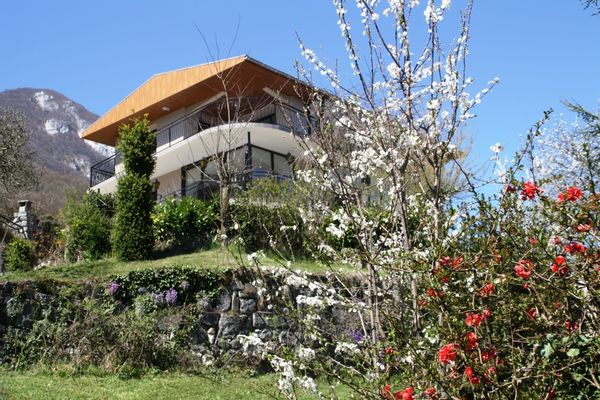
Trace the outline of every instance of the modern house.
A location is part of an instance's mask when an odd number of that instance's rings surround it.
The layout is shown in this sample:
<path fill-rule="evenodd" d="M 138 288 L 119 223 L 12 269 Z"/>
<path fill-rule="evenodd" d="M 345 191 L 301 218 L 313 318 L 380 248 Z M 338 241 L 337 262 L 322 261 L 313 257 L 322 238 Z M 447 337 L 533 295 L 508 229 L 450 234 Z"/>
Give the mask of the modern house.
<path fill-rule="evenodd" d="M 156 168 L 152 178 L 155 182 L 158 201 L 170 195 L 207 197 L 214 192 L 225 169 L 229 173 L 234 172 L 229 178 L 242 185 L 250 179 L 267 175 L 287 180 L 292 174 L 294 161 L 304 153 L 298 139 L 308 137 L 315 128 L 315 121 L 307 110 L 312 88 L 288 75 L 246 56 L 241 56 L 154 75 L 82 133 L 84 139 L 115 147 L 119 139 L 119 127 L 135 118 L 147 115 L 157 135 L 156 148 Z M 91 167 L 90 190 L 108 193 L 116 192 L 118 176 L 122 171 L 119 153 Z"/>

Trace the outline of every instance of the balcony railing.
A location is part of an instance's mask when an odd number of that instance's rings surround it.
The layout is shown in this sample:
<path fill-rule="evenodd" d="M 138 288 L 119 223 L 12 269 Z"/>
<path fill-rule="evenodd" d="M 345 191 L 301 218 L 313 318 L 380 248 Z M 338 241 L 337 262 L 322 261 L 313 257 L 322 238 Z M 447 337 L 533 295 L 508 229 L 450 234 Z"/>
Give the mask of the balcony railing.
<path fill-rule="evenodd" d="M 157 200 L 160 204 L 170 197 L 178 198 L 187 197 L 194 197 L 206 200 L 213 198 L 219 193 L 220 187 L 218 179 L 204 179 L 187 185 L 181 189 L 160 196 Z M 241 173 L 236 176 L 232 184 L 230 195 L 234 195 L 241 190 L 243 190 L 251 180 L 263 178 L 270 178 L 274 179 L 278 182 L 291 182 L 291 177 L 284 175 L 274 174 L 268 171 L 255 168 L 249 172 Z"/>
<path fill-rule="evenodd" d="M 284 103 L 276 103 L 272 102 L 265 104 L 264 99 L 245 98 L 239 99 L 219 100 L 179 119 L 159 130 L 156 135 L 156 143 L 157 153 L 172 146 L 176 143 L 186 139 L 212 127 L 227 124 L 227 118 L 223 118 L 222 114 L 234 114 L 235 118 L 230 118 L 231 123 L 239 123 L 250 122 L 271 124 L 290 131 L 293 134 L 302 137 L 310 135 L 317 127 L 317 121 L 314 117 L 308 116 L 301 110 Z M 116 167 L 120 162 L 120 153 L 116 153 L 91 167 L 90 176 L 90 188 L 114 176 Z"/>
<path fill-rule="evenodd" d="M 113 155 L 99 162 L 91 167 L 90 174 L 90 187 L 97 185 L 108 179 L 114 176 L 116 171 L 116 166 L 122 162 L 121 154 L 119 152 L 115 152 Z"/>

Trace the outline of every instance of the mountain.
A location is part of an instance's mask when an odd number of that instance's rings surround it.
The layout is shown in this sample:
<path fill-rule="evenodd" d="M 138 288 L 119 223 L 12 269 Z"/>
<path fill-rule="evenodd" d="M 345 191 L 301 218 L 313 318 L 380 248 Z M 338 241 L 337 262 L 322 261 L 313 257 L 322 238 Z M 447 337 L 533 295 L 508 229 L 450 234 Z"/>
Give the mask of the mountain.
<path fill-rule="evenodd" d="M 79 104 L 56 91 L 48 89 L 20 88 L 0 92 L 0 107 L 7 107 L 23 112 L 27 118 L 31 135 L 30 144 L 36 153 L 34 163 L 40 167 L 40 186 L 34 190 L 16 195 L 32 200 L 38 213 L 46 213 L 55 214 L 65 202 L 69 191 L 79 195 L 86 189 L 91 166 L 112 154 L 112 148 L 84 140 L 79 135 L 99 117 Z"/>

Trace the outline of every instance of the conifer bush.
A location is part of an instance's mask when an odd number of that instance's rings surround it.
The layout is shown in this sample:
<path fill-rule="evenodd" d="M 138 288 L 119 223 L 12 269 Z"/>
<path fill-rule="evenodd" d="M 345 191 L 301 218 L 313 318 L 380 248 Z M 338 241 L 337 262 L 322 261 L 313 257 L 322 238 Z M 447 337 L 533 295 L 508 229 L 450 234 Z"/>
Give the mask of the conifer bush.
<path fill-rule="evenodd" d="M 150 178 L 155 166 L 154 154 L 156 143 L 155 133 L 149 130 L 149 120 L 145 117 L 141 119 L 134 119 L 131 125 L 123 125 L 120 129 L 118 151 L 122 154 L 125 174 L 119 179 L 116 200 L 116 209 L 115 222 L 112 236 L 113 248 L 118 259 L 128 261 L 133 260 L 148 259 L 152 252 L 154 244 L 153 225 L 151 215 L 155 202 L 152 184 Z"/>

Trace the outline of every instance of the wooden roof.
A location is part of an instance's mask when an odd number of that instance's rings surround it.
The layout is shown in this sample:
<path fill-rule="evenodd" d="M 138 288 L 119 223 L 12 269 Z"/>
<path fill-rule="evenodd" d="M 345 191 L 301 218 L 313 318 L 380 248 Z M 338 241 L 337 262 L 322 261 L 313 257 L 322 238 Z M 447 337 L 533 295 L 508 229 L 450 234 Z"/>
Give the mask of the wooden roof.
<path fill-rule="evenodd" d="M 290 96 L 298 97 L 298 90 L 307 95 L 311 89 L 288 75 L 244 55 L 154 75 L 128 96 L 87 128 L 82 134 L 82 138 L 109 145 L 115 146 L 118 135 L 118 128 L 124 123 L 128 123 L 131 118 L 140 117 L 147 113 L 151 121 L 156 120 L 173 111 L 198 103 L 224 91 L 234 96 L 261 96 L 265 94 L 263 88 L 267 87 Z"/>

